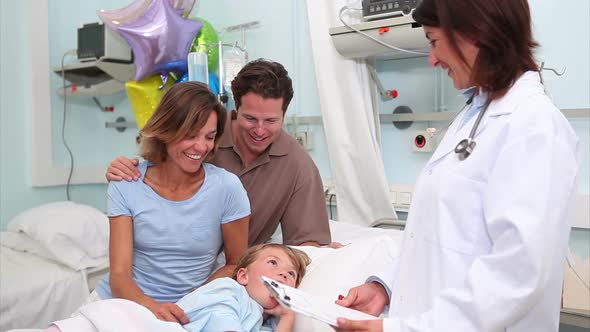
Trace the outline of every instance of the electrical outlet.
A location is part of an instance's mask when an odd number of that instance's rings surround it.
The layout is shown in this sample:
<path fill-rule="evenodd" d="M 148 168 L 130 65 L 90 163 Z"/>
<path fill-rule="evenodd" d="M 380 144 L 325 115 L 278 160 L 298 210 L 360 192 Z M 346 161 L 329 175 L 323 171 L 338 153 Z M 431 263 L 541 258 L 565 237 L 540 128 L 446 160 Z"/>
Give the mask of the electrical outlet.
<path fill-rule="evenodd" d="M 408 192 L 400 192 L 399 202 L 401 205 L 405 205 L 409 206 L 411 202 L 411 198 L 412 194 Z"/>
<path fill-rule="evenodd" d="M 418 152 L 432 152 L 435 146 L 434 139 L 434 133 L 427 131 L 415 131 L 412 137 L 412 147 L 413 151 Z"/>
<path fill-rule="evenodd" d="M 299 131 L 294 134 L 294 137 L 297 141 L 303 148 L 307 150 L 311 150 L 313 147 L 311 133 L 310 131 Z"/>
<path fill-rule="evenodd" d="M 398 211 L 407 212 L 411 204 L 412 197 L 414 189 L 412 185 L 398 184 L 390 184 L 390 191 L 389 189 L 391 203 L 393 204 L 394 208 Z"/>
<path fill-rule="evenodd" d="M 393 190 L 390 190 L 390 202 L 395 206 L 397 203 L 397 192 Z"/>

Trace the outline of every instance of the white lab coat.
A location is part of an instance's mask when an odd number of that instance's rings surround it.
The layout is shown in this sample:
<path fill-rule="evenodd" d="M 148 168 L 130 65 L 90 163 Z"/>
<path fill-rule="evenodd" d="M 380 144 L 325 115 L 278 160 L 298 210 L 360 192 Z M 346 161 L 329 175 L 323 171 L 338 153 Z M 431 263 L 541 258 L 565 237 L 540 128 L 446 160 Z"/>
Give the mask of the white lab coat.
<path fill-rule="evenodd" d="M 389 317 L 384 322 L 384 331 L 536 331 L 558 331 L 562 278 L 562 265 L 568 243 L 578 168 L 578 139 L 568 121 L 546 96 L 537 72 L 527 72 L 519 78 L 505 96 L 491 103 L 474 137 L 477 145 L 472 155 L 462 162 L 453 151 L 457 143 L 468 136 L 475 121 L 475 117 L 457 131 L 460 118 L 452 124 L 418 179 L 408 219 L 403 246 L 398 262 L 390 271 L 378 276 L 388 285 L 392 293 Z"/>

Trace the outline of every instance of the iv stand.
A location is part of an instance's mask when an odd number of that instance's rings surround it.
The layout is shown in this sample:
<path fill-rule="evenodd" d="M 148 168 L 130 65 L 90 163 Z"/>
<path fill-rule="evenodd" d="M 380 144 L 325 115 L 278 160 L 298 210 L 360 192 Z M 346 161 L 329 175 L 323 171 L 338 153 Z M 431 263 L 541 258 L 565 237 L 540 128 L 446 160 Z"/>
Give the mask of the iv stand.
<path fill-rule="evenodd" d="M 245 30 L 259 26 L 259 21 L 254 21 L 245 23 L 227 27 L 223 28 L 219 33 L 225 32 L 229 32 L 239 30 L 241 31 L 241 42 L 242 46 L 239 46 L 237 42 L 233 44 L 223 43 L 221 40 L 216 43 L 212 43 L 204 44 L 205 47 L 218 47 L 219 74 L 219 89 L 218 100 L 226 106 L 228 102 L 229 97 L 225 92 L 223 82 L 225 74 L 225 70 L 223 62 L 223 47 L 233 47 L 238 49 L 244 53 L 245 57 L 245 61 L 248 62 L 248 54 L 245 47 Z"/>
<path fill-rule="evenodd" d="M 224 78 L 224 74 L 223 53 L 223 44 L 220 40 L 218 43 L 219 71 L 219 93 L 218 98 L 220 102 L 226 106 L 227 106 L 228 101 L 228 97 L 224 90 L 224 86 L 223 82 Z"/>
<path fill-rule="evenodd" d="M 218 77 L 219 81 L 219 89 L 218 100 L 226 105 L 228 101 L 228 97 L 223 88 L 223 82 L 225 70 L 223 63 L 223 47 L 234 47 L 247 54 L 245 48 L 238 46 L 237 42 L 233 44 L 223 43 L 220 41 L 216 43 L 201 44 L 208 49 L 211 47 L 217 47 L 218 49 L 219 73 Z"/>

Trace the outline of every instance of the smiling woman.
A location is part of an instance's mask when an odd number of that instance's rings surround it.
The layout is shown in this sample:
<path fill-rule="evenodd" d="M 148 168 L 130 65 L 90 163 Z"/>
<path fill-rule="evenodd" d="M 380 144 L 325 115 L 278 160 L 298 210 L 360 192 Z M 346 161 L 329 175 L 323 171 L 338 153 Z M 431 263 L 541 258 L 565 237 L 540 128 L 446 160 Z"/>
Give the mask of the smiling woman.
<path fill-rule="evenodd" d="M 351 289 L 339 304 L 379 316 L 389 303 L 389 317 L 382 320 L 361 321 L 339 320 L 339 331 L 392 331 L 396 330 L 435 331 L 467 330 L 472 331 L 557 331 L 559 323 L 559 309 L 563 280 L 563 262 L 570 230 L 569 222 L 575 197 L 579 158 L 579 140 L 568 121 L 546 95 L 532 54 L 537 44 L 532 37 L 530 12 L 527 0 L 423 0 L 413 13 L 413 18 L 422 25 L 431 43 L 430 63 L 448 70 L 456 88 L 472 87 L 473 100 L 451 125 L 417 180 L 405 229 L 405 236 L 398 261 L 382 274 L 374 274 L 367 283 Z"/>
<path fill-rule="evenodd" d="M 479 51 L 475 41 L 472 41 L 458 34 L 455 38 L 456 46 L 458 53 L 455 49 L 451 39 L 448 38 L 443 29 L 435 27 L 425 26 L 424 30 L 427 38 L 430 42 L 431 47 L 429 55 L 429 62 L 434 67 L 440 66 L 447 71 L 448 75 L 452 80 L 456 89 L 464 89 L 472 86 L 471 73 L 471 69 L 474 65 Z"/>
<path fill-rule="evenodd" d="M 101 299 L 121 298 L 133 301 L 147 308 L 160 319 L 185 324 L 188 320 L 183 310 L 174 303 L 191 290 L 211 280 L 231 274 L 233 267 L 246 248 L 250 210 L 247 194 L 237 176 L 206 162 L 213 154 L 218 141 L 223 132 L 226 118 L 224 109 L 205 84 L 195 82 L 186 82 L 173 85 L 164 95 L 158 107 L 139 134 L 138 141 L 141 145 L 141 156 L 146 160 L 137 165 L 142 174 L 137 181 L 111 182 L 108 189 L 108 214 L 110 222 L 110 277 L 102 279 L 96 289 Z M 226 256 L 226 264 L 210 276 L 222 245 Z"/>

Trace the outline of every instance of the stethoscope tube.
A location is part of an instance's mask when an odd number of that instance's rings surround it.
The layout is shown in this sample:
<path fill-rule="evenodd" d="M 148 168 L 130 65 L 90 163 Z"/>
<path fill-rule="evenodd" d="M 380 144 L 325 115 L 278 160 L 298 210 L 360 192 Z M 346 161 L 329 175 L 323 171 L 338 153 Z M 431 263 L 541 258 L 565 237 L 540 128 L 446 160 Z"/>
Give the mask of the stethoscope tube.
<path fill-rule="evenodd" d="M 468 138 L 461 140 L 457 145 L 454 150 L 458 157 L 461 162 L 466 159 L 471 155 L 477 144 L 474 139 L 476 133 L 480 123 L 491 101 L 488 100 L 481 111 L 480 111 L 472 128 L 468 137 Z M 471 96 L 468 100 L 464 108 L 471 104 L 474 97 L 475 96 Z"/>

